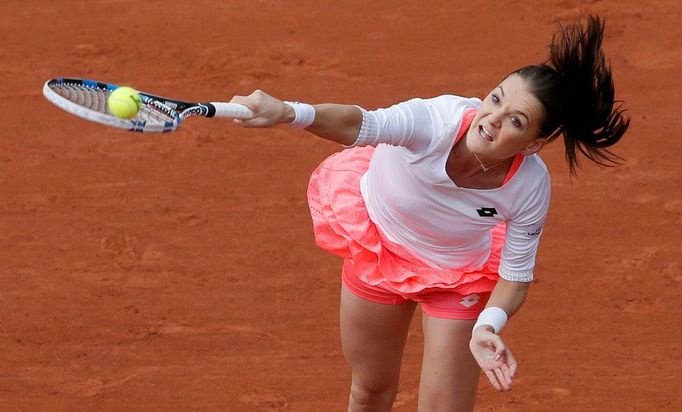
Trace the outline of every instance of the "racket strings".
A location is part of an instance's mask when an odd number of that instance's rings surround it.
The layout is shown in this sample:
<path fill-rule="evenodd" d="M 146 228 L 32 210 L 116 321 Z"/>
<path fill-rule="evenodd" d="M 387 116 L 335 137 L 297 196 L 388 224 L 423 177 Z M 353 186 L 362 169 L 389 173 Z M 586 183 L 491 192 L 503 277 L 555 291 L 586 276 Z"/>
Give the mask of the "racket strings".
<path fill-rule="evenodd" d="M 110 92 L 109 90 L 86 86 L 65 83 L 50 86 L 54 92 L 74 103 L 91 110 L 111 116 L 112 115 L 108 108 L 107 102 Z M 174 111 L 170 108 L 153 100 L 147 100 L 143 98 L 141 105 L 140 110 L 133 120 L 142 120 L 149 123 L 165 124 L 163 123 L 175 121 Z"/>
<path fill-rule="evenodd" d="M 107 100 L 108 94 L 103 90 L 89 87 L 66 84 L 53 86 L 52 88 L 57 94 L 81 106 L 103 113 L 109 114 L 107 108 Z"/>
<path fill-rule="evenodd" d="M 145 114 L 152 116 L 156 116 L 155 121 L 170 121 L 174 120 L 176 112 L 171 108 L 155 100 L 151 99 L 142 103 L 141 113 L 145 108 Z"/>

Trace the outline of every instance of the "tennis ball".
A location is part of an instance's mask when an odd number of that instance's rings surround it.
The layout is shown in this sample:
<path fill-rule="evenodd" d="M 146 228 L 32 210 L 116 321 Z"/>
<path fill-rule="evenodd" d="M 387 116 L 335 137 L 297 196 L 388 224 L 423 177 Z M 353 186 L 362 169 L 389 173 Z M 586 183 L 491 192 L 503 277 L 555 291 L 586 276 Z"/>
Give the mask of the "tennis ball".
<path fill-rule="evenodd" d="M 111 114 L 117 117 L 125 119 L 133 118 L 139 112 L 141 104 L 141 98 L 138 92 L 131 88 L 130 87 L 122 86 L 111 92 L 108 98 L 108 107 Z"/>

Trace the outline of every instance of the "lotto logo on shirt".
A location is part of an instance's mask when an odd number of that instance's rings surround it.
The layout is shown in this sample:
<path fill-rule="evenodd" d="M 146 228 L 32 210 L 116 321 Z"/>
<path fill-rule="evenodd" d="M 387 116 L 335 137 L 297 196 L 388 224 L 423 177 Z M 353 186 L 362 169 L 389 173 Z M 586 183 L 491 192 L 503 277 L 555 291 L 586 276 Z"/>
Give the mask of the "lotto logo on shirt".
<path fill-rule="evenodd" d="M 476 210 L 479 216 L 484 217 L 493 217 L 498 214 L 497 210 L 495 208 L 483 207 Z"/>

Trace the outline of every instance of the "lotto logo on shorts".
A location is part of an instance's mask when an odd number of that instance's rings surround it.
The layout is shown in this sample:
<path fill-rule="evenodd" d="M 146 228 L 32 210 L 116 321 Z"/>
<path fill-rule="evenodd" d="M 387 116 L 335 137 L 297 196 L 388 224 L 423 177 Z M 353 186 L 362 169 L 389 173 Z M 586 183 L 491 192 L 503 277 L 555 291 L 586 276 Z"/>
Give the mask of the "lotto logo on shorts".
<path fill-rule="evenodd" d="M 480 298 L 477 294 L 471 294 L 473 295 L 468 295 L 461 299 L 460 302 L 462 305 L 468 308 L 475 305 L 479 302 Z"/>

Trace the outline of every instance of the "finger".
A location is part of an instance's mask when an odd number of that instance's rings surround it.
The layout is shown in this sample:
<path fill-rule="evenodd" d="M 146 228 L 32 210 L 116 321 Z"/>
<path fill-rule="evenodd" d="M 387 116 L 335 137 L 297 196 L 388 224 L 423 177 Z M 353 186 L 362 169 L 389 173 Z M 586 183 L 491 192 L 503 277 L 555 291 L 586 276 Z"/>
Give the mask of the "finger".
<path fill-rule="evenodd" d="M 239 124 L 244 127 L 247 128 L 255 128 L 262 127 L 262 125 L 257 121 L 246 119 L 242 119 L 240 123 Z"/>
<path fill-rule="evenodd" d="M 494 359 L 496 361 L 504 360 L 503 359 L 506 355 L 506 350 L 504 346 L 498 347 L 496 344 L 496 349 Z"/>
<path fill-rule="evenodd" d="M 493 346 L 495 349 L 495 360 L 498 361 L 502 359 L 506 356 L 507 350 L 507 348 L 502 339 L 497 335 L 493 335 L 491 339 Z"/>
<path fill-rule="evenodd" d="M 260 97 L 269 96 L 268 94 L 259 89 L 255 89 L 249 96 L 250 97 Z"/>
<path fill-rule="evenodd" d="M 513 377 L 510 370 L 509 366 L 505 363 L 503 363 L 501 367 L 501 370 L 504 376 L 507 383 L 511 386 Z"/>
<path fill-rule="evenodd" d="M 504 390 L 511 390 L 511 385 L 509 381 L 508 383 L 501 369 L 499 368 L 495 368 L 494 371 L 496 377 Z"/>
<path fill-rule="evenodd" d="M 486 370 L 484 371 L 489 380 L 491 384 L 496 390 L 500 391 L 504 390 L 503 389 L 496 376 L 492 371 Z"/>
<path fill-rule="evenodd" d="M 509 367 L 510 373 L 511 378 L 515 375 L 517 368 L 517 362 L 511 351 L 507 349 L 506 354 L 506 362 Z"/>
<path fill-rule="evenodd" d="M 230 103 L 233 103 L 240 104 L 249 108 L 254 114 L 255 116 L 256 110 L 253 100 L 248 97 L 236 95 L 231 98 Z"/>
<path fill-rule="evenodd" d="M 234 123 L 245 128 L 249 128 L 258 127 L 256 123 L 251 119 L 233 119 Z"/>
<path fill-rule="evenodd" d="M 236 95 L 234 96 L 233 96 L 229 102 L 232 103 L 237 103 L 242 104 L 242 103 L 245 99 L 245 97 L 244 96 Z"/>

